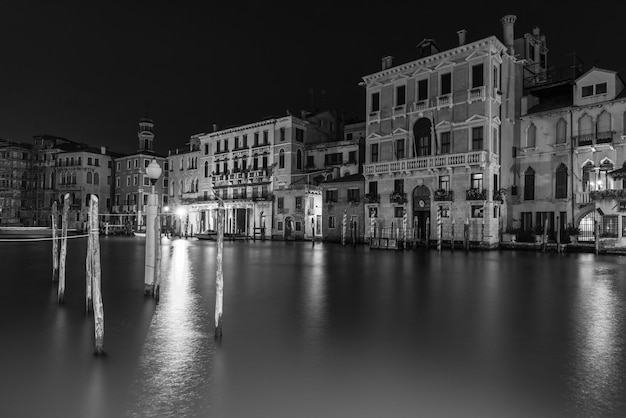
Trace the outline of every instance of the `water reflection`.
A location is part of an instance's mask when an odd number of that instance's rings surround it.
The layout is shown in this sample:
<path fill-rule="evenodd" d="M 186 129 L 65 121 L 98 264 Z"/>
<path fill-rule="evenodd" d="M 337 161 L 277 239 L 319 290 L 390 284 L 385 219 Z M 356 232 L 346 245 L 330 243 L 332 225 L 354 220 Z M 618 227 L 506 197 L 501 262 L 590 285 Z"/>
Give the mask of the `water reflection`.
<path fill-rule="evenodd" d="M 189 251 L 192 244 L 186 240 L 176 240 L 171 243 L 171 254 L 163 256 L 164 264 L 160 300 L 157 306 L 141 356 L 139 378 L 136 382 L 134 390 L 138 394 L 135 406 L 131 412 L 131 416 L 182 416 L 207 409 L 209 405 L 201 394 L 211 375 L 209 368 L 211 351 L 205 318 L 210 317 L 194 288 L 195 273 L 191 263 Z"/>
<path fill-rule="evenodd" d="M 574 336 L 576 349 L 573 367 L 575 367 L 574 374 L 571 384 L 574 390 L 576 404 L 580 407 L 584 407 L 592 413 L 602 415 L 619 405 L 616 401 L 622 397 L 624 364 L 624 304 L 619 289 L 620 274 L 615 267 L 591 260 L 580 267 L 578 278 L 579 288 L 575 316 L 576 326 Z M 625 403 L 621 401 L 621 408 Z"/>

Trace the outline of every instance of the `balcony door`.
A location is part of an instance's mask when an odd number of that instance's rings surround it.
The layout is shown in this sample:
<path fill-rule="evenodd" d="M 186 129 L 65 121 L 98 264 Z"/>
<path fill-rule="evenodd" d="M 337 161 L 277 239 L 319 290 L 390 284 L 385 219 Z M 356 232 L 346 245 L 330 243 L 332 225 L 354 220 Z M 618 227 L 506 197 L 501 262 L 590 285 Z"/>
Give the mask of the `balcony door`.
<path fill-rule="evenodd" d="M 413 127 L 414 141 L 414 151 L 413 149 L 414 156 L 418 157 L 431 155 L 431 138 L 432 126 L 430 120 L 427 118 L 421 118 L 416 121 Z"/>
<path fill-rule="evenodd" d="M 413 226 L 418 240 L 425 241 L 428 239 L 428 229 L 430 217 L 431 199 L 430 190 L 425 186 L 418 186 L 413 191 L 412 197 L 413 217 Z"/>

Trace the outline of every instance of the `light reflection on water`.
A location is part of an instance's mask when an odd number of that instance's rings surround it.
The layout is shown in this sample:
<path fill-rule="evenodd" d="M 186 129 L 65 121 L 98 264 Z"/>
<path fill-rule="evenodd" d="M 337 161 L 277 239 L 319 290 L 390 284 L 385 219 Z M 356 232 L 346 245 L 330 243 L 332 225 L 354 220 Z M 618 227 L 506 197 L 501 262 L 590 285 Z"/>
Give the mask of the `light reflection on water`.
<path fill-rule="evenodd" d="M 190 241 L 178 240 L 172 242 L 171 252 L 165 251 L 163 255 L 163 272 L 161 297 L 155 310 L 149 333 L 146 338 L 139 365 L 139 376 L 133 388 L 137 395 L 136 403 L 130 415 L 151 417 L 182 416 L 205 412 L 209 406 L 203 396 L 203 392 L 209 382 L 211 375 L 210 365 L 213 348 L 207 333 L 208 326 L 205 322 L 208 317 L 208 311 L 200 296 L 195 291 L 196 271 L 189 258 Z"/>

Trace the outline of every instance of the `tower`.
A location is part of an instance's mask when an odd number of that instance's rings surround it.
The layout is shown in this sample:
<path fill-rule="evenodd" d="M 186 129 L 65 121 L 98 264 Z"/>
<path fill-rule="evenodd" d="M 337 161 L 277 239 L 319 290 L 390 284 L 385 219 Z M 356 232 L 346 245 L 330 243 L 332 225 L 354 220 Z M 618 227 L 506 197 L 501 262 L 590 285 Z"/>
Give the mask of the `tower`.
<path fill-rule="evenodd" d="M 138 138 L 139 140 L 139 147 L 138 151 L 154 151 L 153 146 L 154 137 L 153 128 L 154 124 L 152 119 L 149 118 L 147 114 L 140 119 L 139 124 Z"/>

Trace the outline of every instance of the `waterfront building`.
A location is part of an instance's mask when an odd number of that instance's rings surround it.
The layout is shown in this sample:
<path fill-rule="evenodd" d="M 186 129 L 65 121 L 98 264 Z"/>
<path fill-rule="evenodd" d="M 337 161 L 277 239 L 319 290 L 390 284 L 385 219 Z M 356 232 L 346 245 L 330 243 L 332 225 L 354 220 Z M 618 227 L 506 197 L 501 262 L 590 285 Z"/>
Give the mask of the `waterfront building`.
<path fill-rule="evenodd" d="M 0 139 L 0 226 L 18 226 L 23 225 L 27 226 L 32 225 L 32 208 L 27 198 L 28 190 L 32 187 L 31 168 L 31 145 L 2 139 Z"/>
<path fill-rule="evenodd" d="M 166 156 L 160 155 L 154 151 L 154 121 L 145 115 L 139 120 L 138 143 L 137 152 L 130 155 L 120 156 L 114 160 L 115 168 L 115 194 L 112 208 L 114 214 L 122 214 L 129 215 L 128 220 L 134 225 L 145 225 L 145 207 L 148 202 L 148 196 L 151 192 L 151 186 L 150 181 L 146 174 L 146 169 L 152 160 L 156 160 L 162 169 L 162 175 L 155 185 L 155 191 L 159 196 L 158 201 L 161 208 L 168 205 L 169 168 Z"/>
<path fill-rule="evenodd" d="M 173 214 L 170 220 L 171 226 L 176 234 L 183 235 L 193 235 L 206 229 L 207 225 L 204 213 L 196 210 L 188 211 L 186 207 L 191 206 L 200 201 L 210 201 L 210 187 L 206 187 L 209 176 L 209 167 L 206 161 L 199 166 L 200 154 L 200 133 L 191 137 L 185 148 L 179 148 L 169 151 L 167 159 L 169 168 L 168 211 Z M 202 180 L 203 186 L 199 188 Z M 194 218 L 199 215 L 199 219 Z"/>
<path fill-rule="evenodd" d="M 323 240 L 331 242 L 342 242 L 344 218 L 345 218 L 345 243 L 352 244 L 355 239 L 358 244 L 364 242 L 364 235 L 365 229 L 369 228 L 369 223 L 365 224 L 366 217 L 364 213 L 365 179 L 362 174 L 357 173 L 327 180 L 321 183 L 324 202 L 322 211 L 323 223 Z"/>
<path fill-rule="evenodd" d="M 518 192 L 511 196 L 512 212 L 511 226 L 524 230 L 542 229 L 547 221 L 550 232 L 561 231 L 562 242 L 567 241 L 566 226 L 580 228 L 579 240 L 590 241 L 594 239 L 594 224 L 598 222 L 603 245 L 626 245 L 626 194 L 624 190 L 624 181 L 626 157 L 626 93 L 624 81 L 616 72 L 594 67 L 582 73 L 582 62 L 573 61 L 568 66 L 569 72 L 559 71 L 554 74 L 545 74 L 539 79 L 527 84 L 523 112 L 520 121 L 520 142 L 516 144 L 513 183 Z M 562 74 L 559 80 L 555 74 Z"/>
<path fill-rule="evenodd" d="M 466 30 L 458 31 L 459 45 L 442 52 L 434 40 L 425 38 L 418 46 L 418 59 L 404 64 L 392 66 L 392 57 L 383 57 L 381 71 L 363 77 L 362 85 L 366 90 L 366 162 L 364 169 L 367 196 L 379 198 L 366 204 L 365 214 L 377 214 L 377 225 L 389 234 L 393 223 L 398 224 L 406 211 L 420 242 L 436 238 L 435 220 L 441 220 L 443 240 L 462 239 L 463 224 L 468 223 L 469 240 L 495 247 L 499 241 L 500 219 L 507 214 L 503 199 L 501 163 L 502 156 L 511 150 L 515 134 L 514 123 L 519 110 L 522 67 L 531 64 L 537 72 L 546 61 L 517 61 L 515 44 L 524 44 L 515 40 L 513 27 L 516 17 L 510 15 L 503 18 L 503 42 L 494 36 L 466 43 Z M 453 238 L 454 224 L 457 232 Z"/>
<path fill-rule="evenodd" d="M 53 183 L 56 178 L 54 189 L 58 195 L 59 211 L 62 207 L 64 194 L 70 194 L 70 206 L 68 216 L 68 227 L 83 230 L 87 227 L 90 199 L 90 195 L 95 195 L 99 198 L 98 207 L 99 214 L 110 214 L 112 205 L 114 168 L 113 163 L 114 156 L 109 153 L 107 147 L 95 148 L 82 144 L 68 144 L 72 148 L 55 154 L 55 160 Z M 45 180 L 40 178 L 38 187 L 43 188 Z"/>

